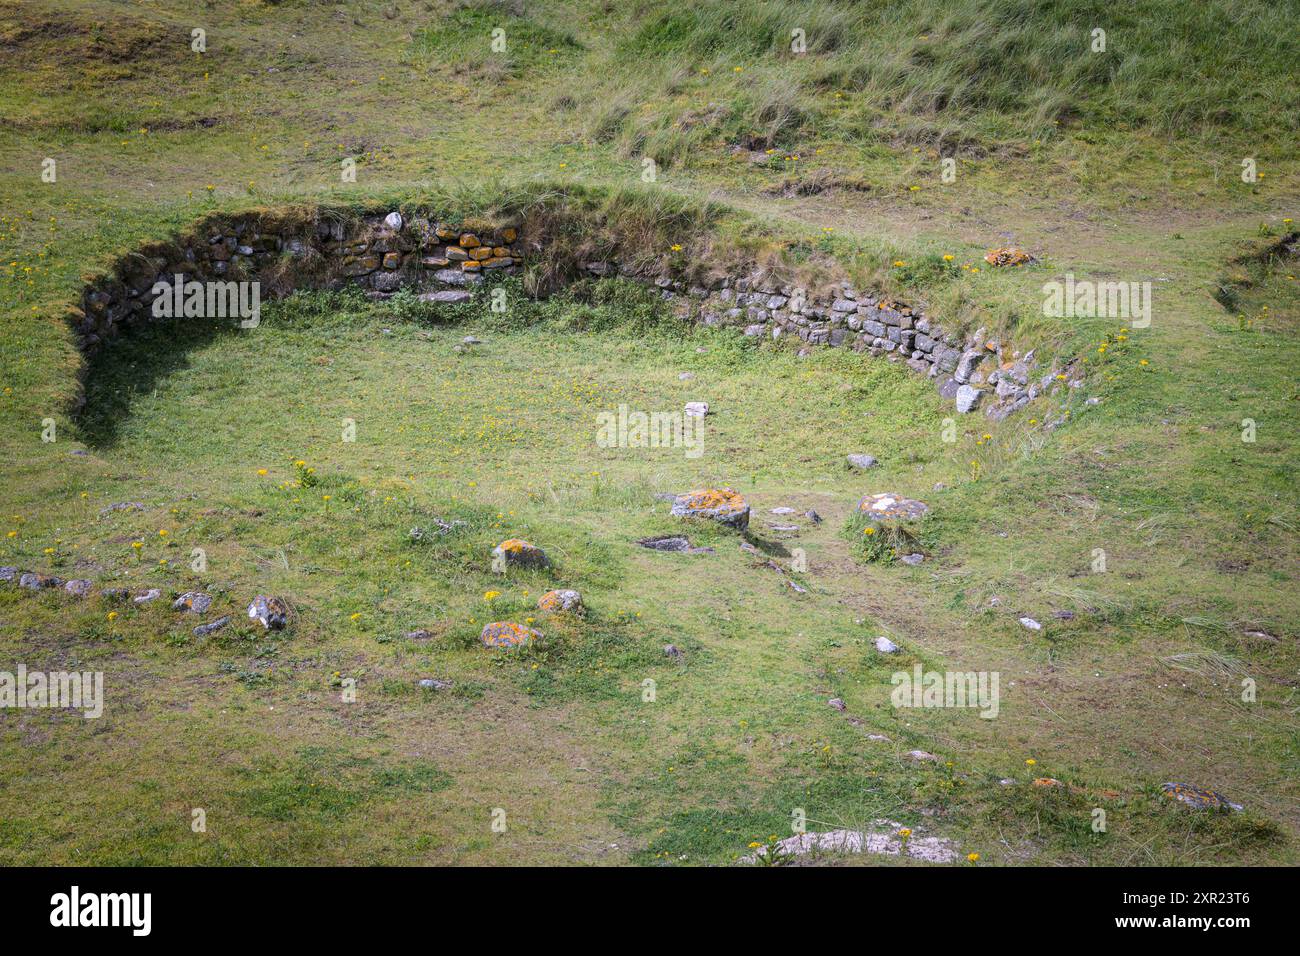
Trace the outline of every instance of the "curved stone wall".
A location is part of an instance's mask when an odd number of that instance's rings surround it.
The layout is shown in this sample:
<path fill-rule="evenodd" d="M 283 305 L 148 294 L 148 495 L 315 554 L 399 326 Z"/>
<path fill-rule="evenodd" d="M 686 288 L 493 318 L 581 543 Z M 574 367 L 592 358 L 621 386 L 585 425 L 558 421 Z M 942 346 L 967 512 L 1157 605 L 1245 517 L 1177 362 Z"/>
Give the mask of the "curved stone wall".
<path fill-rule="evenodd" d="M 120 259 L 109 274 L 90 280 L 73 319 L 79 348 L 88 358 L 134 324 L 172 319 L 155 315 L 158 306 L 180 301 L 176 284 L 258 282 L 261 298 L 278 298 L 297 288 L 342 288 L 350 283 L 381 299 L 408 287 L 433 304 L 465 303 L 492 272 L 515 276 L 543 248 L 540 241 L 529 242 L 520 224 L 456 223 L 392 212 L 353 219 L 309 218 L 287 211 L 210 216 L 170 242 L 150 244 Z M 674 274 L 662 263 L 652 271 L 632 268 L 613 257 L 576 263 L 577 271 L 595 277 L 619 276 L 655 285 L 684 315 L 709 326 L 735 326 L 752 337 L 796 337 L 805 344 L 847 348 L 904 362 L 910 369 L 933 380 L 942 396 L 954 401 L 960 413 L 980 408 L 997 420 L 1055 386 L 1055 369 L 1035 374 L 1033 354 L 1004 353 L 1002 343 L 986 339 L 981 331 L 964 338 L 944 331 L 918 308 L 839 283 L 808 291 L 781 284 L 761 272 L 714 276 L 702 284 Z"/>

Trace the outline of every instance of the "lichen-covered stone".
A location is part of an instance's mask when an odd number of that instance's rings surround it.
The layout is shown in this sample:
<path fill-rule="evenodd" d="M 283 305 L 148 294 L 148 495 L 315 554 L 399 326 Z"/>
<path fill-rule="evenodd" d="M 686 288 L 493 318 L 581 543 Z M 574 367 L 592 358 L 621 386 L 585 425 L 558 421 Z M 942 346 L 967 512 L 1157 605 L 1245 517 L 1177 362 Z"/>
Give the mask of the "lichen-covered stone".
<path fill-rule="evenodd" d="M 503 558 L 506 564 L 522 567 L 545 567 L 550 565 L 549 558 L 541 548 L 521 539 L 507 539 L 499 544 L 492 552 L 493 558 Z"/>
<path fill-rule="evenodd" d="M 191 591 L 182 594 L 172 603 L 173 610 L 179 610 L 197 614 L 203 614 L 209 609 L 212 603 L 212 598 L 203 592 Z"/>
<path fill-rule="evenodd" d="M 910 520 L 920 517 L 930 510 L 927 505 L 917 500 L 890 493 L 866 494 L 858 503 L 856 510 L 878 520 L 887 521 Z"/>
<path fill-rule="evenodd" d="M 289 612 L 286 602 L 278 597 L 263 595 L 257 595 L 248 606 L 248 617 L 258 622 L 267 630 L 279 630 L 284 628 L 288 622 Z"/>
<path fill-rule="evenodd" d="M 560 612 L 579 613 L 583 610 L 583 601 L 579 591 L 572 589 L 558 589 L 549 591 L 542 595 L 538 602 L 538 607 L 542 610 L 556 613 Z"/>
<path fill-rule="evenodd" d="M 75 597 L 85 597 L 90 594 L 93 584 L 90 580 L 84 579 L 75 579 L 67 581 L 64 585 L 64 590 L 69 594 Z"/>
<path fill-rule="evenodd" d="M 675 497 L 671 512 L 673 516 L 691 518 L 706 518 L 742 530 L 748 527 L 750 515 L 750 506 L 738 492 L 729 488 L 707 488 L 689 492 Z"/>
<path fill-rule="evenodd" d="M 493 622 L 484 626 L 479 639 L 485 647 L 503 649 L 513 649 L 533 642 L 540 639 L 543 635 L 534 629 L 512 622 Z"/>
<path fill-rule="evenodd" d="M 1182 783 L 1170 782 L 1162 784 L 1161 789 L 1165 796 L 1183 803 L 1195 809 L 1228 809 L 1238 811 L 1243 809 L 1242 805 L 1232 802 L 1218 792 Z"/>

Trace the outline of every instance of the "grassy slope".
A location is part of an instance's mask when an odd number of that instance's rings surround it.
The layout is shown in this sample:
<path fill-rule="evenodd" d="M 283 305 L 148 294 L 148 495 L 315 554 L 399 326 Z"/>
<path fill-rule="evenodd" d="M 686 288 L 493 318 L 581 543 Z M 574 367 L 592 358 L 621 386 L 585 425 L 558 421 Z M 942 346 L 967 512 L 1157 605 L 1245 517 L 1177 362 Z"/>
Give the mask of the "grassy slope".
<path fill-rule="evenodd" d="M 899 103 L 891 126 L 870 83 L 847 98 L 813 80 L 849 60 L 773 65 L 752 29 L 690 54 L 660 42 L 651 10 L 631 52 L 614 44 L 600 3 L 530 3 L 532 26 L 505 21 L 532 44 L 512 67 L 463 53 L 482 14 L 424 33 L 433 16 L 414 6 L 387 20 L 379 5 L 347 4 L 328 19 L 302 6 L 138 15 L 109 4 L 43 4 L 29 21 L 0 6 L 0 42 L 15 43 L 1 79 L 0 216 L 3 418 L 14 563 L 37 566 L 51 542 L 112 572 L 183 582 L 131 564 L 130 538 L 183 566 L 185 542 L 209 541 L 233 601 L 252 586 L 283 587 L 311 612 L 283 644 L 238 632 L 199 649 L 159 610 L 111 632 L 99 607 L 5 599 L 3 640 L 15 659 L 100 662 L 149 691 L 100 724 L 4 715 L 2 746 L 31 769 L 0 787 L 3 853 L 12 860 L 456 860 L 731 859 L 752 838 L 783 832 L 791 805 L 831 824 L 946 807 L 935 827 L 994 860 L 1133 862 L 1294 860 L 1294 846 L 1257 820 L 1296 832 L 1295 599 L 1294 346 L 1241 329 L 1207 294 L 1242 238 L 1295 211 L 1294 131 L 1265 118 L 1287 115 L 1266 15 L 1240 21 L 1223 48 L 1262 73 L 1225 121 L 1171 144 L 1160 134 L 1216 89 L 1182 82 L 1182 99 L 1133 95 L 1167 68 L 1135 62 L 1133 83 L 1022 95 L 995 82 L 950 109 Z M 117 369 L 123 383 L 142 373 L 159 391 L 132 396 L 116 433 L 81 432 L 61 417 L 76 356 L 49 312 L 108 251 L 217 206 L 333 192 L 337 156 L 365 151 L 362 190 L 508 175 L 621 185 L 639 177 L 639 140 L 664 142 L 662 188 L 725 200 L 860 255 L 861 273 L 905 284 L 890 261 L 950 251 L 967 263 L 1006 232 L 1048 257 L 1043 271 L 962 277 L 924 291 L 966 320 L 994 325 L 1036 307 L 1039 284 L 1052 274 L 1158 279 L 1156 321 L 1095 373 L 1088 392 L 1104 399 L 1022 456 L 1028 424 L 968 425 L 956 449 L 938 441 L 941 406 L 896 370 L 837 356 L 753 355 L 712 337 L 695 344 L 502 331 L 486 357 L 451 358 L 456 330 L 420 332 L 394 315 L 284 321 L 257 351 L 238 339 L 166 344 L 177 370 Z M 462 639 L 493 580 L 474 559 L 509 511 L 531 533 L 563 548 L 562 574 L 591 594 L 599 618 L 537 667 L 493 667 L 449 638 L 433 652 L 375 641 L 430 618 L 456 620 Z M 797 601 L 720 537 L 710 579 L 621 547 L 630 534 L 663 528 L 644 496 L 701 477 L 733 481 L 762 507 L 807 502 L 829 519 L 807 537 L 815 596 Z M 684 368 L 696 369 L 726 441 L 693 469 L 678 458 L 593 460 L 586 417 L 627 395 L 648 408 L 675 407 Z M 1196 820 L 1134 802 L 1103 841 L 1086 832 L 1089 804 L 1008 795 L 990 781 L 1023 770 L 1026 755 L 1063 780 L 1132 793 L 1171 777 L 1221 788 L 1256 811 L 1249 823 Z M 940 713 L 896 719 L 884 704 L 889 668 L 872 663 L 861 642 L 885 628 L 922 662 L 1018 674 L 998 722 Z M 857 493 L 889 486 L 936 504 L 942 558 L 920 569 L 860 569 L 834 531 Z M 791 78 L 805 119 L 781 126 L 775 158 L 758 165 L 725 149 L 752 103 L 701 129 L 678 118 Z M 308 456 L 360 512 L 292 502 L 254 474 Z M 1158 657 L 1190 649 L 1234 658 L 1260 682 L 1260 704 L 1247 710 L 1219 683 L 1163 667 Z M 452 508 L 479 522 L 459 552 L 413 557 L 400 541 L 420 511 Z M 546 349 L 544 400 L 528 412 L 476 386 L 532 365 Z M 1293 333 L 1296 293 L 1283 272 L 1251 290 L 1241 308 Z M 871 188 L 787 201 L 767 190 L 823 169 Z M 39 420 L 50 414 L 100 445 L 70 471 L 66 443 L 39 444 Z M 1098 332 L 1020 322 L 1019 340 L 1081 350 Z M 966 778 L 954 789 L 945 772 L 905 769 L 895 754 L 916 745 L 950 756 Z M 958 184 L 941 187 L 932 146 L 958 131 L 965 146 Z M 612 124 L 597 114 L 635 61 L 637 110 Z M 1006 608 L 1045 618 L 1052 607 L 1095 611 L 1031 639 Z M 463 694 L 434 704 L 409 694 L 412 679 L 433 672 L 455 676 Z M 885 469 L 865 484 L 837 467 L 839 455 L 862 447 L 881 456 Z M 373 439 L 345 448 L 332 440 L 334 419 L 355 408 Z M 210 807 L 215 840 L 176 840 L 190 806 Z M 823 703 L 835 693 L 893 745 L 875 745 Z M 333 671 L 362 674 L 362 703 L 347 709 L 328 685 Z M 486 812 L 507 803 L 516 822 L 510 842 L 490 839 Z M 127 498 L 148 500 L 150 512 L 97 520 L 98 507 Z M 210 55 L 200 63 L 183 44 L 192 22 L 208 23 Z M 693 654 L 685 673 L 663 665 L 655 648 L 671 639 Z M 1240 155 L 1259 155 L 1267 177 L 1253 188 L 1235 178 Z M 901 31 L 943 38 L 934 18 L 898 18 Z M 661 681 L 659 706 L 635 703 L 644 673 Z M 57 188 L 35 178 L 41 156 L 61 157 Z M 1086 576 L 1092 547 L 1107 549 L 1112 573 Z M 1241 417 L 1261 422 L 1257 444 L 1238 441 Z M 175 532 L 176 549 L 155 548 L 157 525 Z M 1276 646 L 1243 636 L 1249 626 L 1281 636 Z M 693 11 L 701 37 L 720 4 Z M 522 609 L 527 580 L 502 591 Z M 450 418 L 444 388 L 463 404 L 464 417 Z M 469 423 L 473 444 L 450 442 Z"/>

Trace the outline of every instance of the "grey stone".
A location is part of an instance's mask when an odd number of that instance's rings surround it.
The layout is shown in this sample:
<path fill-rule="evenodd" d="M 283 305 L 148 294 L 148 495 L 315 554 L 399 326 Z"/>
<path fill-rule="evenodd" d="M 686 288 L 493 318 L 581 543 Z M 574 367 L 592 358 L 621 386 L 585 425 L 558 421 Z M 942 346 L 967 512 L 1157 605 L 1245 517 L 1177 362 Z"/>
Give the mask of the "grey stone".
<path fill-rule="evenodd" d="M 470 282 L 469 275 L 463 271 L 458 269 L 442 269 L 434 272 L 433 276 L 435 280 L 446 285 L 457 286 L 467 286 Z"/>
<path fill-rule="evenodd" d="M 203 637 L 215 632 L 225 627 L 232 620 L 228 614 L 208 623 L 197 626 L 193 629 L 193 634 L 199 637 Z"/>
<path fill-rule="evenodd" d="M 247 613 L 249 618 L 258 622 L 267 630 L 280 630 L 286 626 L 289 614 L 287 605 L 285 601 L 277 597 L 265 595 L 257 595 L 250 603 Z"/>
<path fill-rule="evenodd" d="M 878 462 L 876 458 L 868 454 L 861 453 L 847 454 L 847 461 L 850 466 L 862 470 L 869 469 L 876 466 Z"/>
<path fill-rule="evenodd" d="M 182 593 L 173 603 L 172 609 L 198 614 L 204 614 L 210 607 L 213 599 L 204 592 L 196 591 Z"/>
<path fill-rule="evenodd" d="M 24 572 L 19 579 L 19 586 L 25 589 L 36 591 L 49 588 L 60 587 L 63 583 L 62 579 L 33 572 Z"/>
<path fill-rule="evenodd" d="M 963 384 L 958 389 L 955 396 L 956 408 L 959 413 L 969 413 L 977 407 L 983 395 L 982 391 L 968 384 Z"/>
<path fill-rule="evenodd" d="M 1243 806 L 1230 800 L 1218 792 L 1182 783 L 1168 782 L 1161 785 L 1162 792 L 1167 796 L 1195 809 L 1228 809 L 1234 811 L 1243 811 Z"/>
<path fill-rule="evenodd" d="M 954 378 L 958 381 L 964 383 L 968 381 L 983 357 L 983 353 L 976 350 L 967 350 L 961 354 L 954 372 Z"/>
<path fill-rule="evenodd" d="M 472 295 L 469 291 L 455 290 L 441 290 L 436 292 L 424 293 L 418 297 L 419 301 L 440 305 L 452 305 L 466 303 L 472 301 Z"/>

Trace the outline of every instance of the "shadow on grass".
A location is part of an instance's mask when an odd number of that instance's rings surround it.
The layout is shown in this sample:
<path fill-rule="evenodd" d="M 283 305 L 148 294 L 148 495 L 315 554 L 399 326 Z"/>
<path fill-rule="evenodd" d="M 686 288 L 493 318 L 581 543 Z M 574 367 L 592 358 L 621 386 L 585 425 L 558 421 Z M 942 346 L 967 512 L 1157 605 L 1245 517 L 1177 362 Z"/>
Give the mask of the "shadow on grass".
<path fill-rule="evenodd" d="M 85 403 L 75 418 L 80 437 L 87 445 L 101 451 L 113 447 L 119 439 L 121 426 L 130 415 L 136 398 L 154 391 L 161 381 L 178 371 L 189 367 L 190 352 L 220 338 L 243 334 L 236 320 L 176 320 L 129 329 L 88 361 L 85 376 Z"/>

